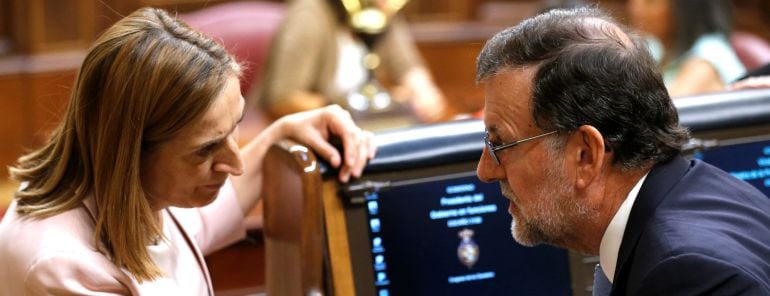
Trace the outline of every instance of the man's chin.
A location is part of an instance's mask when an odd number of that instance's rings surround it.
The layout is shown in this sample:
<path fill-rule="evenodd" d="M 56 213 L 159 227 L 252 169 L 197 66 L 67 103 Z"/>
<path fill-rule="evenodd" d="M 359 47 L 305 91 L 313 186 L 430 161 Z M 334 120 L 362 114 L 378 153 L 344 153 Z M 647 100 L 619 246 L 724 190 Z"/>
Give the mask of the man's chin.
<path fill-rule="evenodd" d="M 514 218 L 511 223 L 511 233 L 513 238 L 518 244 L 529 247 L 533 247 L 540 244 L 540 242 L 534 241 L 528 234 L 525 229 L 521 229 L 523 225 L 516 223 L 516 219 Z"/>

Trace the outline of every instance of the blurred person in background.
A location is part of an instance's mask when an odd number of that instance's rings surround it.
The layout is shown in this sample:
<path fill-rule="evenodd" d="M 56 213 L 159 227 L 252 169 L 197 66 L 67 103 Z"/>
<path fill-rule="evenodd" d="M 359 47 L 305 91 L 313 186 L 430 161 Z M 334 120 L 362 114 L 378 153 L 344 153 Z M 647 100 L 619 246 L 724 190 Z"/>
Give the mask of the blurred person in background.
<path fill-rule="evenodd" d="M 725 86 L 745 74 L 745 69 L 732 48 L 729 39 L 731 28 L 731 9 L 729 1 L 725 0 L 629 0 L 628 7 L 630 24 L 648 35 L 650 51 L 660 66 L 666 86 L 672 96 L 688 95 L 723 90 Z"/>
<path fill-rule="evenodd" d="M 367 50 L 363 42 L 355 35 L 341 0 L 296 0 L 289 5 L 286 15 L 272 43 L 262 83 L 254 83 L 262 89 L 252 91 L 254 97 L 248 99 L 256 103 L 274 118 L 300 111 L 308 110 L 335 103 L 345 106 L 347 95 L 358 88 L 367 78 L 366 70 L 361 62 Z M 395 86 L 389 89 L 394 101 L 406 102 L 420 121 L 429 122 L 439 120 L 445 113 L 445 103 L 442 93 L 435 85 L 430 74 L 424 65 L 411 37 L 406 22 L 396 14 L 387 30 L 374 45 L 374 51 L 381 59 L 380 66 L 376 68 L 375 76 Z M 378 6 L 388 1 L 380 0 Z"/>

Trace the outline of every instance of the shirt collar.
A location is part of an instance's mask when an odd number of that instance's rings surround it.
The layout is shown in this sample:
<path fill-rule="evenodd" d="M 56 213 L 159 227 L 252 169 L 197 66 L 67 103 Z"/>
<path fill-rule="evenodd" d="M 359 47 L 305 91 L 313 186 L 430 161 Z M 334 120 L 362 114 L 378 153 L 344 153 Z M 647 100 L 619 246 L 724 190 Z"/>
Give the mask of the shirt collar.
<path fill-rule="evenodd" d="M 603 271 L 612 284 L 616 267 L 617 259 L 620 247 L 627 224 L 633 204 L 634 204 L 640 190 L 641 186 L 649 173 L 648 172 L 638 180 L 634 187 L 630 191 L 609 224 L 602 238 L 599 251 L 600 257 L 600 264 Z"/>

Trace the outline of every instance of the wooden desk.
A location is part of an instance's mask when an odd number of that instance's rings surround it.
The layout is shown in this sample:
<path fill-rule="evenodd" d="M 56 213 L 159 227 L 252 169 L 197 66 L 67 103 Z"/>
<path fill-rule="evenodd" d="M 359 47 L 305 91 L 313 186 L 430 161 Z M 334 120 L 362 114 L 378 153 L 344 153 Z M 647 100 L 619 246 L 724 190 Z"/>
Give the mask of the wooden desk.
<path fill-rule="evenodd" d="M 206 257 L 206 261 L 212 278 L 215 294 L 219 296 L 251 295 L 265 292 L 265 246 L 261 229 L 250 229 L 246 239 L 239 242 L 226 248 L 213 253 Z"/>

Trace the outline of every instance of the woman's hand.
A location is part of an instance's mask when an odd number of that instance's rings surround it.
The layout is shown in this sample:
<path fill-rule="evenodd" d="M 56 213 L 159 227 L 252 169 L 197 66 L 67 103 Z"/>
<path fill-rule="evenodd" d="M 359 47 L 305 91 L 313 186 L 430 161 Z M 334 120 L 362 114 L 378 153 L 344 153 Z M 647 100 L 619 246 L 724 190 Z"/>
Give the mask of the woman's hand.
<path fill-rule="evenodd" d="M 337 105 L 332 105 L 323 108 L 305 112 L 297 113 L 283 117 L 276 122 L 283 138 L 289 138 L 309 147 L 321 157 L 325 159 L 335 168 L 339 168 L 339 181 L 344 182 L 350 181 L 350 177 L 360 177 L 368 160 L 374 157 L 377 148 L 371 143 L 372 133 L 362 130 L 354 123 L 350 114 Z M 338 150 L 329 142 L 332 136 L 338 137 L 341 141 L 345 155 L 343 161 Z"/>
<path fill-rule="evenodd" d="M 762 76 L 752 77 L 734 83 L 728 86 L 728 90 L 754 89 L 766 88 L 770 88 L 770 75 L 766 76 Z"/>
<path fill-rule="evenodd" d="M 244 170 L 240 176 L 232 176 L 233 185 L 240 205 L 245 213 L 249 213 L 258 200 L 262 189 L 263 164 L 266 153 L 273 144 L 283 139 L 289 138 L 309 147 L 334 167 L 339 169 L 339 181 L 348 182 L 351 177 L 360 177 L 363 170 L 368 160 L 374 157 L 376 149 L 371 142 L 372 134 L 362 130 L 355 125 L 349 113 L 336 105 L 332 105 L 319 109 L 297 113 L 280 118 L 264 130 L 241 149 Z M 341 141 L 345 154 L 343 159 L 338 151 L 329 141 L 333 136 L 338 137 Z"/>

